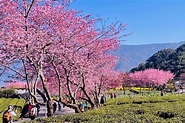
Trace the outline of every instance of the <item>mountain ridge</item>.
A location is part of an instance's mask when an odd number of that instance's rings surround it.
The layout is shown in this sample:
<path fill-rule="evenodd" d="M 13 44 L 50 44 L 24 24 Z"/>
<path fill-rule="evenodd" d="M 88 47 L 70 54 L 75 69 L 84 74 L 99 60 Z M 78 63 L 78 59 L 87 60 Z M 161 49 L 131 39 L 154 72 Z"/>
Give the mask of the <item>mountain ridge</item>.
<path fill-rule="evenodd" d="M 175 49 L 181 45 L 185 43 L 185 41 L 181 41 L 177 43 L 154 43 L 150 44 L 132 45 L 121 45 L 119 49 L 113 54 L 119 57 L 119 58 L 117 62 L 116 70 L 125 72 L 130 70 L 131 69 L 137 66 L 141 63 L 144 62 L 151 56 L 158 51 L 164 49 L 169 49 L 167 48 L 174 49 Z"/>

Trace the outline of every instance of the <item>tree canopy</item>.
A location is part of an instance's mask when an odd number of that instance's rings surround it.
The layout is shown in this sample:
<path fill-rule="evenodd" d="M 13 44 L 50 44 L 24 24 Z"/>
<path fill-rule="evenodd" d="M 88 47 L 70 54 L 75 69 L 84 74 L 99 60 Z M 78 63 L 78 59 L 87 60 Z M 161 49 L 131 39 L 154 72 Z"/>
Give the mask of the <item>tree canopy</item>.
<path fill-rule="evenodd" d="M 183 44 L 176 49 L 177 50 L 170 49 L 166 49 L 159 51 L 147 59 L 145 63 L 143 63 L 139 64 L 139 66 L 132 69 L 129 71 L 131 72 L 143 70 L 150 68 L 159 69 L 167 71 L 171 71 L 175 76 L 179 76 L 181 74 L 185 72 L 184 69 L 185 71 L 185 44 Z"/>
<path fill-rule="evenodd" d="M 80 100 L 88 101 L 92 108 L 99 106 L 98 98 L 107 88 L 118 86 L 119 82 L 117 81 L 118 73 L 114 69 L 117 58 L 108 52 L 115 50 L 119 47 L 121 39 L 120 33 L 128 25 L 120 23 L 113 23 L 109 25 L 104 25 L 102 22 L 102 28 L 95 28 L 95 25 L 102 20 L 93 18 L 89 15 L 84 15 L 78 11 L 66 9 L 66 1 L 63 1 L 64 5 L 57 1 L 43 0 L 16 0 L 18 1 L 10 0 L 3 0 L 0 4 L 0 59 L 1 73 L 5 73 L 10 70 L 14 72 L 13 77 L 27 82 L 27 86 L 32 97 L 38 102 L 36 95 L 37 89 L 39 88 L 43 90 L 47 98 L 48 116 L 52 116 L 52 101 L 51 94 L 57 92 L 61 101 L 63 97 L 67 96 L 71 100 L 71 104 L 62 103 L 73 108 L 78 112 L 78 108 L 75 104 Z"/>

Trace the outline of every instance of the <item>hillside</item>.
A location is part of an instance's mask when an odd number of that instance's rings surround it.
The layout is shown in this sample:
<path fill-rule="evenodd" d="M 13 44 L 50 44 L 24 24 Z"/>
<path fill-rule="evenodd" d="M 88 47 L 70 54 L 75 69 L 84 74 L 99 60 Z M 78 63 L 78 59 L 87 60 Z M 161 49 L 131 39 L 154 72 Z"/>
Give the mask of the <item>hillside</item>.
<path fill-rule="evenodd" d="M 184 43 L 176 49 L 175 50 L 171 49 L 170 48 L 161 50 L 157 52 L 146 60 L 146 62 L 139 64 L 139 66 L 132 69 L 131 68 L 131 72 L 138 71 L 150 68 L 161 69 L 166 71 L 170 71 L 176 75 L 177 77 L 185 73 L 185 43 Z"/>
<path fill-rule="evenodd" d="M 177 43 L 166 43 L 152 44 L 136 45 L 121 45 L 119 50 L 116 53 L 115 51 L 115 55 L 119 57 L 118 63 L 116 69 L 116 70 L 123 71 L 128 71 L 133 68 L 138 66 L 139 64 L 144 62 L 155 53 L 160 50 L 165 49 L 172 48 L 170 49 L 175 49 L 185 42 L 181 42 Z"/>

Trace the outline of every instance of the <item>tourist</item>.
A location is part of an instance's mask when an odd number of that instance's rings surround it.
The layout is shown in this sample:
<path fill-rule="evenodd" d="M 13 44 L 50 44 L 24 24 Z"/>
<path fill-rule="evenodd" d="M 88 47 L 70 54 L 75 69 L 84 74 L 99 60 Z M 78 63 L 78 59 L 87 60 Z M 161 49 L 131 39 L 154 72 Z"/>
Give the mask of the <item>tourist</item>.
<path fill-rule="evenodd" d="M 55 113 L 57 108 L 57 105 L 55 101 L 53 104 L 53 113 Z"/>
<path fill-rule="evenodd" d="M 113 93 L 110 93 L 110 97 L 112 100 L 113 96 Z"/>
<path fill-rule="evenodd" d="M 32 120 L 34 120 L 36 117 L 38 113 L 37 112 L 37 107 L 35 106 L 33 106 L 30 111 L 29 114 L 29 118 Z"/>
<path fill-rule="evenodd" d="M 106 96 L 104 94 L 101 96 L 100 103 L 102 105 L 104 105 L 106 102 Z"/>
<path fill-rule="evenodd" d="M 39 114 L 40 108 L 40 104 L 38 103 L 36 104 L 37 112 L 37 117 Z"/>
<path fill-rule="evenodd" d="M 58 105 L 58 111 L 61 111 L 61 102 L 59 100 Z"/>
<path fill-rule="evenodd" d="M 21 112 L 21 114 L 19 118 L 21 118 L 21 120 L 24 116 L 25 118 L 25 116 L 28 112 L 28 108 L 29 104 L 27 104 L 29 103 L 25 104 Z"/>
<path fill-rule="evenodd" d="M 6 110 L 3 114 L 3 123 L 13 123 L 13 117 L 18 115 L 17 114 L 16 112 L 18 111 L 13 111 L 13 107 L 14 106 L 10 105 L 8 106 L 8 110 Z"/>
<path fill-rule="evenodd" d="M 29 118 L 32 120 L 34 120 L 36 117 L 38 113 L 37 112 L 37 108 L 34 102 L 34 100 L 31 100 L 31 101 L 28 106 Z"/>
<path fill-rule="evenodd" d="M 116 98 L 116 93 L 114 93 L 114 98 Z"/>

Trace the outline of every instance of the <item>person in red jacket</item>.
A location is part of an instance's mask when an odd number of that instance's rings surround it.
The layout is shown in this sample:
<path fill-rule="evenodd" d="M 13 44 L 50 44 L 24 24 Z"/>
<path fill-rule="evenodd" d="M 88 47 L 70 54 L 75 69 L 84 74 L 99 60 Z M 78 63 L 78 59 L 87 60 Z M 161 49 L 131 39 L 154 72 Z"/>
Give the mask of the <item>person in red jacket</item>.
<path fill-rule="evenodd" d="M 34 102 L 30 100 L 28 106 L 28 112 L 30 112 L 30 110 L 34 107 L 33 103 Z"/>

